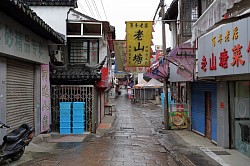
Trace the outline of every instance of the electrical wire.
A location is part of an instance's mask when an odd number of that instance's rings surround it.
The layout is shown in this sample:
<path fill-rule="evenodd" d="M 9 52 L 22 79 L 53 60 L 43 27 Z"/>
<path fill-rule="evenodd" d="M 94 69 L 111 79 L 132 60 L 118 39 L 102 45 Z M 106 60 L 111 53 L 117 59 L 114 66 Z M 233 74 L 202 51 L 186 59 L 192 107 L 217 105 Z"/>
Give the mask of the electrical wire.
<path fill-rule="evenodd" d="M 159 3 L 154 15 L 153 20 L 154 21 L 160 7 L 161 3 L 162 2 Z"/>
<path fill-rule="evenodd" d="M 92 9 L 90 4 L 88 0 L 85 0 L 86 3 L 93 18 L 94 16 L 95 18 L 95 16 Z"/>
<path fill-rule="evenodd" d="M 155 18 L 160 8 L 161 2 L 159 2 L 158 6 L 153 17 L 153 21 L 154 21 L 153 27 L 155 27 L 157 23 L 155 20 Z M 158 16 L 158 18 L 159 18 L 159 17 Z"/>
<path fill-rule="evenodd" d="M 101 1 L 102 6 L 105 16 L 106 20 L 108 20 L 107 17 L 104 6 L 102 0 Z"/>
<path fill-rule="evenodd" d="M 87 13 L 86 12 L 84 9 L 83 4 L 82 6 L 81 2 L 79 2 L 80 9 L 81 9 L 83 13 Z"/>
<path fill-rule="evenodd" d="M 93 5 L 97 14 L 99 19 L 102 20 L 101 16 L 100 15 L 99 11 L 96 5 L 95 0 L 92 0 Z"/>

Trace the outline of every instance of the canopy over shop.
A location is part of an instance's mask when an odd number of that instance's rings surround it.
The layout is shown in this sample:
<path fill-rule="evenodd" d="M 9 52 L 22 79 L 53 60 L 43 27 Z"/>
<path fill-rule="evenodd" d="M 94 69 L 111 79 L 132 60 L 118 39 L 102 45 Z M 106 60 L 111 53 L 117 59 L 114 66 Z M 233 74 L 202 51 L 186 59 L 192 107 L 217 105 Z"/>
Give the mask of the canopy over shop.
<path fill-rule="evenodd" d="M 148 82 L 147 82 L 144 80 L 140 81 L 134 88 L 135 92 L 135 97 L 140 100 L 155 100 L 157 95 L 158 97 L 162 91 L 163 85 L 164 84 L 154 78 L 153 78 Z"/>

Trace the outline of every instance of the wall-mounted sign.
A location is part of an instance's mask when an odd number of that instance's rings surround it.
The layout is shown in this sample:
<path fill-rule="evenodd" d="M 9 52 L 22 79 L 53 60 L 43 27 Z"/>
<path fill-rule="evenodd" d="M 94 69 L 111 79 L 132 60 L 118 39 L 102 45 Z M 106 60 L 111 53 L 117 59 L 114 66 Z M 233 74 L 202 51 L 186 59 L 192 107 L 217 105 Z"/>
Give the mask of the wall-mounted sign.
<path fill-rule="evenodd" d="M 245 28 L 250 26 L 250 18 L 246 18 L 241 20 L 221 26 L 217 28 L 211 32 L 198 39 L 198 77 L 217 76 L 239 74 L 249 73 L 250 71 L 249 65 L 250 57 L 250 32 L 249 28 Z"/>
<path fill-rule="evenodd" d="M 39 63 L 48 64 L 50 60 L 49 56 L 48 47 L 48 42 L 44 39 L 39 36 L 28 29 L 22 26 L 7 16 L 0 14 L 0 53 L 2 53 L 17 57 L 34 61 Z"/>
<path fill-rule="evenodd" d="M 49 72 L 49 65 L 41 65 L 41 132 L 42 132 L 46 131 L 50 129 L 51 120 L 51 116 L 50 112 L 51 110 L 50 93 L 50 89 Z"/>

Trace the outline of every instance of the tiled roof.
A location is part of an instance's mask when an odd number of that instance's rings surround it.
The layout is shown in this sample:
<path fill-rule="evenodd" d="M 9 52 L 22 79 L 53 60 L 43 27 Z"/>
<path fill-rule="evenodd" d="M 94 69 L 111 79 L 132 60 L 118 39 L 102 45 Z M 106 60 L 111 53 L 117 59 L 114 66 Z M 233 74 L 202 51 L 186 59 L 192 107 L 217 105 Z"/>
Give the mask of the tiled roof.
<path fill-rule="evenodd" d="M 101 72 L 87 70 L 83 68 L 82 69 L 76 68 L 66 70 L 66 69 L 55 68 L 51 67 L 50 78 L 51 76 L 51 83 L 54 84 L 83 84 L 87 83 L 87 84 L 91 83 L 92 84 L 96 82 L 94 81 L 100 80 L 101 76 Z"/>
<path fill-rule="evenodd" d="M 64 6 L 77 7 L 77 0 L 21 0 L 25 3 L 30 6 Z"/>
<path fill-rule="evenodd" d="M 163 17 L 163 20 L 172 20 L 177 19 L 178 11 L 178 1 L 180 0 L 173 0 Z"/>
<path fill-rule="evenodd" d="M 26 5 L 22 2 L 15 0 L 0 0 L 0 11 L 4 13 L 18 22 L 25 27 L 26 27 L 42 37 L 56 43 L 64 43 L 64 38 L 62 35 L 55 31 L 48 25 L 34 12 Z"/>
<path fill-rule="evenodd" d="M 51 64 L 50 71 L 50 80 L 52 84 L 83 84 L 93 84 L 97 81 L 101 79 L 101 69 L 106 61 L 107 57 L 105 57 L 103 61 L 98 64 L 94 66 L 87 66 L 87 65 L 81 68 L 70 68 L 68 69 L 59 67 L 52 65 Z"/>

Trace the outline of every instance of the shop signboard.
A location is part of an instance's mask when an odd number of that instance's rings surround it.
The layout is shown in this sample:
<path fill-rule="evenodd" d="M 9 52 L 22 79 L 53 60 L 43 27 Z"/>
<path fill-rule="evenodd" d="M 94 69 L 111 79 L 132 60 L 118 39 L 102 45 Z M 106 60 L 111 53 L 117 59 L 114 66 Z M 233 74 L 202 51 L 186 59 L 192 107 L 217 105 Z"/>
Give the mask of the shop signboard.
<path fill-rule="evenodd" d="M 48 49 L 48 45 L 47 41 L 36 34 L 35 34 L 30 30 L 26 28 L 7 16 L 4 15 L 0 15 L 0 53 L 6 54 L 11 56 L 29 60 L 32 61 L 45 64 L 48 64 L 50 60 L 48 53 L 49 53 Z"/>
<path fill-rule="evenodd" d="M 153 22 L 151 21 L 130 21 L 126 22 L 126 30 L 127 50 L 127 67 L 148 67 L 150 66 L 151 48 L 151 44 L 152 44 L 151 40 L 152 36 Z"/>
<path fill-rule="evenodd" d="M 121 79 L 125 77 L 125 73 L 124 72 L 120 72 L 120 70 L 118 73 L 118 71 L 114 73 L 116 78 L 120 78 Z"/>
<path fill-rule="evenodd" d="M 170 112 L 169 115 L 169 125 L 171 129 L 184 129 L 188 128 L 188 112 L 186 111 L 172 111 L 174 112 Z"/>
<path fill-rule="evenodd" d="M 249 63 L 250 59 L 250 32 L 249 28 L 250 22 L 250 18 L 246 18 L 235 22 L 222 25 L 198 39 L 198 56 L 197 54 L 198 62 L 198 77 L 217 76 L 221 76 L 239 74 L 245 74 L 250 72 L 250 67 Z"/>

